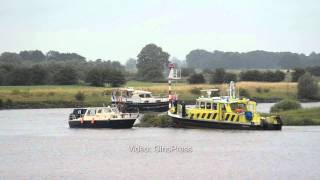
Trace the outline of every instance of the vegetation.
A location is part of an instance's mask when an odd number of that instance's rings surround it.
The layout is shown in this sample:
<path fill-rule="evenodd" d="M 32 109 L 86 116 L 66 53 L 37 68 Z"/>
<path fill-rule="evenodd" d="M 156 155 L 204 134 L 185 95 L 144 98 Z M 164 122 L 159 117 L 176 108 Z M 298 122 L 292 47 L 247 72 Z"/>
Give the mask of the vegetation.
<path fill-rule="evenodd" d="M 298 83 L 298 97 L 302 99 L 319 99 L 319 89 L 318 84 L 311 75 L 310 73 L 305 73 L 304 75 L 299 78 Z"/>
<path fill-rule="evenodd" d="M 186 80 L 191 84 L 200 84 L 205 83 L 205 80 L 203 75 L 201 74 L 193 74 Z"/>
<path fill-rule="evenodd" d="M 156 82 L 162 81 L 164 78 L 163 73 L 169 62 L 168 60 L 170 55 L 166 52 L 163 51 L 161 47 L 159 47 L 154 44 L 147 44 L 141 51 L 138 56 L 137 65 L 137 69 L 138 71 L 137 76 L 138 80 Z"/>
<path fill-rule="evenodd" d="M 104 61 L 100 59 L 93 61 L 88 61 L 82 56 L 75 53 L 60 53 L 56 51 L 49 51 L 45 56 L 39 49 L 34 51 L 21 51 L 19 54 L 6 52 L 2 53 L 0 57 L 0 85 L 70 85 L 86 83 L 94 85 L 88 77 L 88 72 L 92 72 L 98 68 L 106 72 L 105 76 L 110 80 L 105 84 L 112 86 L 118 86 L 125 83 L 124 68 L 119 62 L 111 61 Z M 103 84 L 98 84 L 102 86 Z"/>
<path fill-rule="evenodd" d="M 173 124 L 170 117 L 165 114 L 149 113 L 145 113 L 141 119 L 140 118 L 140 123 L 134 126 L 139 127 L 172 127 L 173 125 Z"/>
<path fill-rule="evenodd" d="M 85 95 L 82 91 L 78 91 L 78 92 L 75 96 L 76 101 L 78 101 L 83 102 L 85 99 Z"/>
<path fill-rule="evenodd" d="M 250 70 L 248 71 L 242 71 L 240 74 L 240 80 L 243 81 L 257 81 L 274 82 L 279 82 L 284 80 L 285 78 L 285 73 L 279 70 L 274 72 L 270 71 L 264 71 L 266 72 L 255 70 Z"/>
<path fill-rule="evenodd" d="M 204 50 L 199 49 L 193 50 L 186 56 L 187 67 L 191 68 L 204 69 L 224 68 L 231 69 L 280 69 L 278 68 L 287 69 L 291 69 L 297 67 L 301 68 L 305 67 L 320 66 L 320 54 L 315 53 L 311 53 L 310 55 L 299 54 L 287 52 L 277 52 L 257 51 L 253 51 L 244 53 L 234 52 L 229 52 L 217 51 L 211 52 Z"/>
<path fill-rule="evenodd" d="M 215 82 L 216 84 L 229 83 L 231 81 L 237 81 L 237 75 L 233 73 L 226 72 L 225 69 L 221 68 L 216 69 L 212 74 L 212 76 L 210 82 L 210 83 L 214 84 Z"/>
<path fill-rule="evenodd" d="M 295 68 L 293 72 L 291 74 L 292 79 L 290 80 L 293 82 L 298 82 L 298 79 L 306 73 L 306 70 L 302 68 Z"/>
<path fill-rule="evenodd" d="M 272 106 L 270 112 L 280 112 L 282 111 L 293 110 L 302 108 L 300 103 L 298 101 L 290 99 L 284 99 Z"/>
<path fill-rule="evenodd" d="M 279 112 L 278 114 L 282 117 L 284 125 L 320 125 L 320 109 L 319 107 L 317 108 L 309 108 L 293 110 Z"/>

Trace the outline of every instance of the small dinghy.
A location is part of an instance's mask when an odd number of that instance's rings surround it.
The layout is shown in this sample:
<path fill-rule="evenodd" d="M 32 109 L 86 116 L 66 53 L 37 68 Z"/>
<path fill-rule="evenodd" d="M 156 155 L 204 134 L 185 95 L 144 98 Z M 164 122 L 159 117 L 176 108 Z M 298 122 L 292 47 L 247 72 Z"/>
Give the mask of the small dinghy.
<path fill-rule="evenodd" d="M 111 107 L 109 106 L 108 107 L 104 107 L 82 108 L 78 108 L 74 109 L 72 113 L 69 116 L 69 127 L 72 128 L 132 128 L 135 121 L 139 116 L 139 113 L 124 113 L 120 112 L 118 108 L 114 106 L 115 107 Z"/>

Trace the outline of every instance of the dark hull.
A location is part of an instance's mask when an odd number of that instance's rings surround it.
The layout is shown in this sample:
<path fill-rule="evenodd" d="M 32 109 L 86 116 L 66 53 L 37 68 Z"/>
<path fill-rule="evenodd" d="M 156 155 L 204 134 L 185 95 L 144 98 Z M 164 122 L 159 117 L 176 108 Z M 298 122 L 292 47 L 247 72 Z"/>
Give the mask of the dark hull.
<path fill-rule="evenodd" d="M 139 111 L 148 111 L 159 112 L 163 112 L 168 111 L 169 107 L 169 102 L 165 102 L 149 103 L 139 103 L 125 102 L 121 102 L 125 104 L 125 106 L 126 110 L 130 112 L 131 111 L 136 110 L 134 109 L 139 109 Z M 114 104 L 116 103 L 114 102 L 113 102 Z"/>
<path fill-rule="evenodd" d="M 94 121 L 93 123 L 90 121 L 83 121 L 81 124 L 81 121 L 79 121 L 69 120 L 69 127 L 72 128 L 114 128 L 118 129 L 125 128 L 132 128 L 135 121 L 135 119 L 128 119 L 124 120 L 112 120 Z"/>
<path fill-rule="evenodd" d="M 193 119 L 182 118 L 172 117 L 175 127 L 180 128 L 180 127 L 185 128 L 204 128 L 223 129 L 229 129 L 248 130 L 281 130 L 282 125 L 277 125 L 265 124 L 264 126 L 256 125 L 248 125 L 232 123 L 228 123 L 212 121 L 193 120 Z"/>

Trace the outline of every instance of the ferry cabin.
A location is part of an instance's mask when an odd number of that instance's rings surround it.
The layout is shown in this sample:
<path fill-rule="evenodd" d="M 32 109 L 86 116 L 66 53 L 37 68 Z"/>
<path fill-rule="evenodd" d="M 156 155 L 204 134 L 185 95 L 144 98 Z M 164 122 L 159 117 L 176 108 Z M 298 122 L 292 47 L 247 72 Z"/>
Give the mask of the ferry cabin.
<path fill-rule="evenodd" d="M 187 108 L 185 116 L 190 119 L 205 120 L 226 121 L 242 123 L 260 124 L 261 117 L 256 111 L 256 103 L 245 98 L 241 99 L 233 99 L 229 97 L 220 97 L 206 98 L 202 97 L 197 99 L 195 108 Z"/>

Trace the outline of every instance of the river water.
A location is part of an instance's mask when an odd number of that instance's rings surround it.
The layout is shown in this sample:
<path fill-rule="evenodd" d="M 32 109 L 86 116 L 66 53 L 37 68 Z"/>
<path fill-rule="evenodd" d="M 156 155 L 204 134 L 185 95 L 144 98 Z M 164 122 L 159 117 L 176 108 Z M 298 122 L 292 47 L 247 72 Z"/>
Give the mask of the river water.
<path fill-rule="evenodd" d="M 120 130 L 104 129 L 69 129 L 67 122 L 67 118 L 72 109 L 30 109 L 26 110 L 0 110 L 0 179 L 319 179 L 320 173 L 320 127 L 315 126 L 295 127 L 284 127 L 282 131 L 248 131 L 158 128 L 136 128 Z"/>

